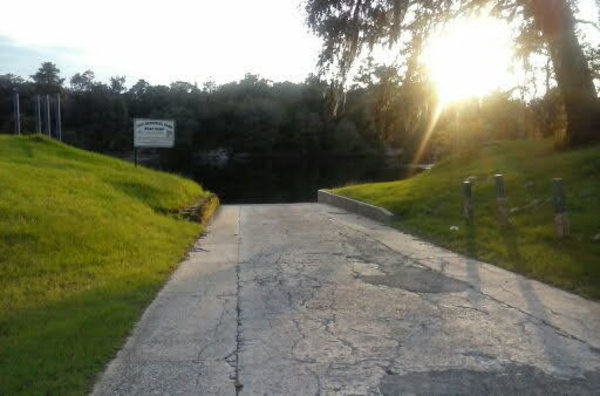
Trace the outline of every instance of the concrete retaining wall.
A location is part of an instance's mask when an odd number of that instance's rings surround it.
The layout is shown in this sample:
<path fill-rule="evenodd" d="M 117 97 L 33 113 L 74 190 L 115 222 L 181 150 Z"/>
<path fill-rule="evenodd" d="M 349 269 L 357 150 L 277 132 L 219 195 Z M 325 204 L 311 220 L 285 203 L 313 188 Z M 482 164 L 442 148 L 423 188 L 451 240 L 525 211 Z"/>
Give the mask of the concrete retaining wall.
<path fill-rule="evenodd" d="M 383 208 L 372 205 L 359 201 L 328 192 L 324 190 L 318 190 L 318 202 L 327 204 L 338 207 L 343 209 L 381 222 L 388 225 L 391 225 L 393 220 L 394 215 L 389 211 Z"/>

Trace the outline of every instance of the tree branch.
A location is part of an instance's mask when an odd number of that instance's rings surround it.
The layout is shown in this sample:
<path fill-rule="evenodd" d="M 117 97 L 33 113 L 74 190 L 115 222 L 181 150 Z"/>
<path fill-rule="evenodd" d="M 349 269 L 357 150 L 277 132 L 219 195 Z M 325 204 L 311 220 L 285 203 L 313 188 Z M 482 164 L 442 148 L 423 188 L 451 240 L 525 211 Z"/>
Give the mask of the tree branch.
<path fill-rule="evenodd" d="M 576 19 L 575 22 L 579 24 L 583 24 L 590 25 L 596 29 L 596 30 L 600 31 L 600 26 L 596 23 L 592 21 L 586 20 Z"/>

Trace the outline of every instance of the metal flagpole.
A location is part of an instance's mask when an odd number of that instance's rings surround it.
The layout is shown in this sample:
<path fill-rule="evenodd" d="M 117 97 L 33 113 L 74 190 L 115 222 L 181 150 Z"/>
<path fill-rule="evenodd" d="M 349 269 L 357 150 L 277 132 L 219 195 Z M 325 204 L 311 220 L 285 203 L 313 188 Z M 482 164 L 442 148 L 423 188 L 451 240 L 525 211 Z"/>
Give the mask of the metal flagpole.
<path fill-rule="evenodd" d="M 19 98 L 19 94 L 18 92 L 14 92 L 13 98 L 14 108 L 14 132 L 17 136 L 21 134 L 20 127 L 20 113 Z"/>
<path fill-rule="evenodd" d="M 46 100 L 46 131 L 48 136 L 51 137 L 51 122 L 50 103 L 50 97 L 47 93 L 46 97 L 45 102 Z"/>
<path fill-rule="evenodd" d="M 62 135 L 61 114 L 61 106 L 60 93 L 56 93 L 56 133 L 58 137 L 59 141 L 62 141 Z"/>
<path fill-rule="evenodd" d="M 35 100 L 36 123 L 36 133 L 41 134 L 42 132 L 42 128 L 41 107 L 41 102 L 40 95 L 36 95 Z"/>

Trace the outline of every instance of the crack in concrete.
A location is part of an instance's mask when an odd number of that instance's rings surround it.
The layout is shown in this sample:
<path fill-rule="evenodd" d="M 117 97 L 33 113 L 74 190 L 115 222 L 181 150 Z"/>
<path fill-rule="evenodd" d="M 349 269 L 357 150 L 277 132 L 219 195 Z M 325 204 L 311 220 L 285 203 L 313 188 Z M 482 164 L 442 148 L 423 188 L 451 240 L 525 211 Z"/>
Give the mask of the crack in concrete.
<path fill-rule="evenodd" d="M 517 311 L 528 318 L 532 322 L 535 324 L 540 324 L 549 328 L 553 330 L 557 334 L 562 337 L 576 341 L 585 345 L 592 351 L 597 348 L 590 344 L 586 341 L 564 330 L 544 319 L 541 319 L 530 313 L 518 307 L 511 305 L 488 294 L 481 291 L 478 292 L 483 295 L 483 296 L 506 308 L 512 309 Z"/>
<path fill-rule="evenodd" d="M 235 357 L 234 378 L 233 378 L 236 395 L 239 395 L 243 387 L 239 379 L 240 361 L 240 353 L 241 331 L 242 324 L 241 319 L 241 303 L 240 294 L 241 290 L 240 273 L 240 267 L 241 265 L 240 260 L 241 238 L 242 240 L 240 224 L 242 208 L 240 207 L 237 220 L 238 238 L 236 272 L 235 270 L 236 288 L 236 334 L 235 338 L 236 342 L 235 349 Z"/>
<path fill-rule="evenodd" d="M 483 309 L 477 307 L 460 305 L 450 305 L 446 306 L 444 305 L 440 305 L 440 307 L 447 308 L 459 308 L 468 310 L 472 310 L 489 316 L 490 314 L 489 312 Z"/>
<path fill-rule="evenodd" d="M 309 368 L 307 368 L 306 371 L 310 373 L 315 380 L 316 381 L 317 389 L 315 396 L 320 396 L 321 394 L 321 389 L 322 387 L 320 378 L 318 374 Z"/>
<path fill-rule="evenodd" d="M 600 349 L 590 344 L 586 341 L 564 330 L 545 319 L 541 319 L 530 313 L 516 306 L 511 305 L 480 290 L 471 285 L 472 290 L 476 293 L 481 295 L 485 298 L 487 298 L 504 307 L 515 310 L 529 318 L 533 323 L 541 324 L 550 328 L 558 335 L 581 343 L 585 345 L 592 351 L 598 353 Z M 414 257 L 410 257 L 394 250 L 380 241 L 374 240 L 366 233 L 358 229 L 351 228 L 341 223 L 341 227 L 349 228 L 357 233 L 362 234 L 365 240 L 368 240 L 384 250 L 391 252 L 392 254 L 414 262 L 419 262 L 418 258 Z M 365 257 L 363 254 L 346 256 L 349 258 L 354 259 L 358 258 L 365 261 L 375 261 L 370 257 Z M 502 289 L 511 294 L 515 295 L 514 291 L 506 289 L 503 285 L 499 285 Z M 442 274 L 442 272 L 425 266 L 430 272 Z M 464 282 L 446 274 L 444 276 L 457 281 Z M 349 239 L 353 239 L 349 235 L 339 231 Z M 414 292 L 423 297 L 423 293 L 416 291 Z M 445 270 L 447 263 L 441 267 Z M 417 265 L 423 266 L 421 263 Z"/>
<path fill-rule="evenodd" d="M 201 363 L 203 359 L 201 357 L 205 350 L 212 346 L 216 345 L 221 341 L 218 339 L 219 329 L 223 324 L 223 320 L 227 311 L 225 304 L 228 300 L 227 296 L 231 297 L 231 295 L 218 295 L 216 299 L 224 299 L 223 305 L 216 324 L 212 333 L 212 337 L 209 337 L 211 341 L 205 344 L 199 351 L 196 358 L 195 362 Z"/>
<path fill-rule="evenodd" d="M 553 357 L 566 351 L 582 357 L 593 370 L 599 360 L 585 351 L 585 344 L 595 353 L 599 350 L 535 315 L 489 295 L 474 287 L 471 279 L 467 282 L 452 276 L 454 263 L 449 259 L 434 267 L 423 265 L 423 257 L 405 255 L 364 233 L 337 223 L 319 229 L 323 234 L 338 236 L 328 238 L 307 234 L 315 218 L 303 213 L 295 226 L 299 230 L 289 230 L 285 222 L 285 233 L 275 226 L 275 214 L 266 214 L 262 209 L 248 210 L 242 218 L 244 243 L 239 245 L 236 272 L 237 324 L 235 358 L 235 382 L 244 381 L 245 389 L 236 388 L 236 394 L 278 390 L 284 393 L 299 394 L 341 392 L 351 394 L 380 394 L 382 389 L 403 389 L 397 378 L 417 378 L 430 372 L 453 385 L 450 372 L 476 382 L 478 369 L 495 385 L 501 377 L 504 363 L 510 369 L 518 365 L 536 367 L 554 377 L 580 375 L 582 365 L 565 358 L 557 360 Z M 468 286 L 439 292 L 429 292 L 364 282 L 365 275 L 375 274 L 378 267 L 388 277 L 396 266 L 423 273 L 416 277 L 464 282 Z M 562 349 L 553 344 L 552 334 L 567 338 Z M 337 251 L 326 257 L 323 251 L 330 246 Z M 440 254 L 430 254 L 430 260 L 441 261 Z M 539 352 L 548 347 L 549 355 Z M 474 301 L 472 295 L 480 297 Z"/>
<path fill-rule="evenodd" d="M 290 354 L 296 362 L 303 363 L 316 363 L 316 359 L 304 359 L 296 356 L 296 348 L 300 342 L 306 340 L 307 336 L 301 329 L 298 319 L 290 319 L 294 325 L 297 332 L 300 336 L 300 338 L 296 339 L 292 345 L 290 352 Z"/>

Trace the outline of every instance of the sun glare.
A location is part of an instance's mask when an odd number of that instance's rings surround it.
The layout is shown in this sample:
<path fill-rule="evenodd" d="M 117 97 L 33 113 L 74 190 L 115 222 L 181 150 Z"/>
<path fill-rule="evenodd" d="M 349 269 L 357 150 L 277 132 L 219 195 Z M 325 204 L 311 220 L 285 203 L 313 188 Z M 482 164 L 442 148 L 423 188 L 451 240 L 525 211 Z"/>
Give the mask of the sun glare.
<path fill-rule="evenodd" d="M 502 21 L 488 17 L 472 17 L 456 20 L 444 26 L 429 37 L 421 59 L 436 87 L 442 106 L 460 99 L 481 97 L 497 89 L 510 86 L 514 78 L 510 71 L 513 49 L 508 25 Z"/>

